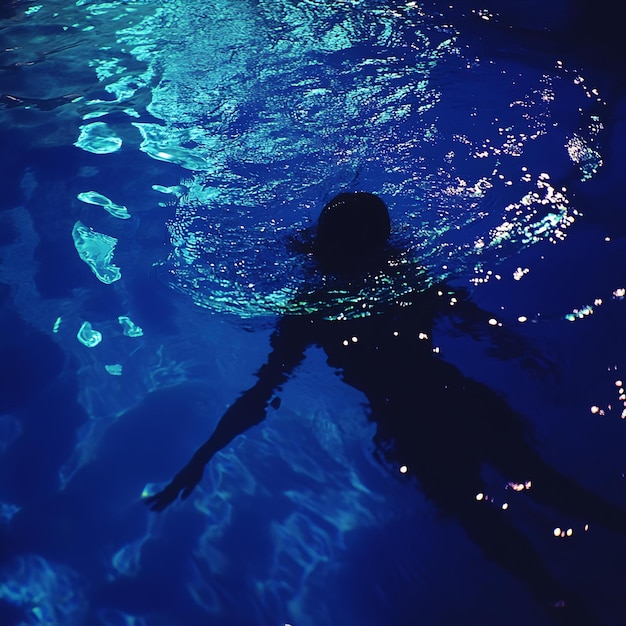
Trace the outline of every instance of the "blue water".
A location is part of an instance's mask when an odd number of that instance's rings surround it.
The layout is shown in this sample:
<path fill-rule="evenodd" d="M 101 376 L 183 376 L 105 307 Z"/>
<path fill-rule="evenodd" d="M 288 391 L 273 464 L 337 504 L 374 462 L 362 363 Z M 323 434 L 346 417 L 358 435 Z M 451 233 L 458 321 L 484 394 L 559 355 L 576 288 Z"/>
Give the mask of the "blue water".
<path fill-rule="evenodd" d="M 117 626 L 460 625 L 626 624 L 625 525 L 626 368 L 622 338 L 626 290 L 623 174 L 625 54 L 615 19 L 601 2 L 451 3 L 142 0 L 14 2 L 0 4 L 0 608 L 0 624 Z M 333 282 L 293 243 L 335 193 L 364 190 L 380 195 L 391 211 L 394 266 L 359 283 Z M 271 353 L 272 332 L 286 320 L 313 324 L 317 333 L 290 335 L 305 355 L 260 423 L 216 454 L 190 497 L 156 514 L 142 500 L 165 486 L 210 435 L 226 409 L 259 380 L 255 375 Z M 437 385 L 467 389 L 467 402 L 445 400 Z M 456 310 L 449 303 L 456 292 L 470 295 Z M 343 336 L 354 358 L 332 348 Z M 443 288 L 446 306 L 433 305 L 430 296 Z M 379 403 L 388 390 L 393 412 Z"/>

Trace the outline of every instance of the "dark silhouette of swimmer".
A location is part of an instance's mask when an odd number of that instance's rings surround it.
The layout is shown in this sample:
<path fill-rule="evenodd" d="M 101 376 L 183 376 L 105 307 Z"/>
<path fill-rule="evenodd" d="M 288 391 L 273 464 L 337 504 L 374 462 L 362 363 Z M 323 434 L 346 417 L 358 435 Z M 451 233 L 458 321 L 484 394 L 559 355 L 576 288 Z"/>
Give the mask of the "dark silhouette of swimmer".
<path fill-rule="evenodd" d="M 237 436 L 264 420 L 269 405 L 275 406 L 280 389 L 301 362 L 308 346 L 317 345 L 325 350 L 329 363 L 348 385 L 363 392 L 369 401 L 369 419 L 377 425 L 374 441 L 377 459 L 397 470 L 403 465 L 416 480 L 420 490 L 445 514 L 456 519 L 489 559 L 519 576 L 545 605 L 560 604 L 564 594 L 524 535 L 511 523 L 510 514 L 500 507 L 475 500 L 481 485 L 481 471 L 486 463 L 500 472 L 507 482 L 532 485 L 527 495 L 586 522 L 592 520 L 620 533 L 626 529 L 626 513 L 595 496 L 549 467 L 528 442 L 525 424 L 503 399 L 484 385 L 464 376 L 456 367 L 443 361 L 434 351 L 431 334 L 436 319 L 445 314 L 458 316 L 469 326 L 500 332 L 487 324 L 490 316 L 471 303 L 464 293 L 438 284 L 401 298 L 384 313 L 348 319 L 326 319 L 324 314 L 286 315 L 279 320 L 271 339 L 271 354 L 256 374 L 258 381 L 232 404 L 222 417 L 210 438 L 194 453 L 190 461 L 160 493 L 145 499 L 153 511 L 163 510 L 180 496 L 187 498 L 203 475 L 205 465 Z M 390 224 L 388 211 L 382 200 L 368 193 L 342 193 L 329 202 L 319 216 L 310 252 L 325 275 L 355 282 L 385 266 L 394 253 L 389 246 Z M 581 623 L 593 623 L 580 608 L 576 614 Z"/>

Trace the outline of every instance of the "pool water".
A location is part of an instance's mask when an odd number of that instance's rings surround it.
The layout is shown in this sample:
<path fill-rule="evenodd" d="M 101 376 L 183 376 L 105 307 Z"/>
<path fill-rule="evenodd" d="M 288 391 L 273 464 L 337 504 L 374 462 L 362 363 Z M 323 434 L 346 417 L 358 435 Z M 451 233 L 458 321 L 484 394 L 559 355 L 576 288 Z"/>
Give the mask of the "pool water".
<path fill-rule="evenodd" d="M 602 2 L 510 3 L 257 0 L 253 2 L 180 0 L 12 1 L 0 6 L 0 155 L 2 166 L 0 215 L 0 624 L 139 626 L 358 624 L 362 626 L 626 624 L 621 516 L 626 514 L 626 393 L 622 330 L 626 292 L 626 224 L 623 216 L 624 58 L 615 21 Z M 606 525 L 593 506 L 532 498 L 542 488 L 485 462 L 470 491 L 461 457 L 445 462 L 473 520 L 496 508 L 505 525 L 538 560 L 564 594 L 538 599 L 533 572 L 490 553 L 498 543 L 441 507 L 416 468 L 383 461 L 371 409 L 372 391 L 389 373 L 372 360 L 370 387 L 352 383 L 322 342 L 313 341 L 262 422 L 214 456 L 192 496 L 160 513 L 151 512 L 142 500 L 165 486 L 214 429 L 224 411 L 255 382 L 281 318 L 314 319 L 325 328 L 384 328 L 396 318 L 418 334 L 419 304 L 443 284 L 447 295 L 463 291 L 480 312 L 479 322 L 446 305 L 424 335 L 434 359 L 448 363 L 522 415 L 529 432 L 525 445 L 563 477 L 616 511 Z M 294 242 L 311 228 L 324 204 L 343 190 L 376 192 L 390 208 L 395 269 L 367 277 L 364 284 L 329 279 Z M 469 404 L 455 414 L 448 440 L 463 451 L 494 437 L 479 430 L 481 406 Z M 417 411 L 434 403 L 423 383 L 398 391 L 404 407 Z M 396 440 L 391 447 L 416 452 L 409 440 Z M 407 356 L 407 372 L 424 361 Z"/>

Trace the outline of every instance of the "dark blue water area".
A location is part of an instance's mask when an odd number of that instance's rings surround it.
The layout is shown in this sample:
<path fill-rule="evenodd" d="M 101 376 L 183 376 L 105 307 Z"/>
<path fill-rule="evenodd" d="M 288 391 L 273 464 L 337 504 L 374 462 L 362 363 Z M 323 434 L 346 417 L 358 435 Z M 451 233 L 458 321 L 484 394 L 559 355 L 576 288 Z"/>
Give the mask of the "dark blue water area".
<path fill-rule="evenodd" d="M 626 236 L 623 145 L 626 138 L 625 53 L 618 16 L 603 2 L 516 3 L 374 3 L 345 9 L 357 26 L 406 12 L 387 49 L 366 39 L 348 50 L 316 52 L 299 81 L 347 80 L 345 67 L 370 57 L 362 72 L 372 78 L 389 74 L 401 102 L 407 44 L 418 64 L 424 42 L 408 45 L 420 18 L 432 49 L 455 37 L 427 77 L 435 93 L 418 122 L 403 118 L 380 140 L 386 171 L 369 143 L 356 175 L 344 146 L 373 128 L 380 101 L 362 95 L 364 123 L 354 129 L 335 111 L 341 124 L 319 139 L 312 106 L 310 128 L 294 116 L 288 141 L 321 144 L 299 158 L 286 152 L 267 164 L 246 156 L 273 135 L 229 153 L 230 141 L 251 134 L 273 115 L 267 84 L 245 92 L 237 118 L 225 123 L 213 156 L 223 169 L 195 171 L 190 152 L 208 138 L 190 134 L 146 145 L 133 123 L 162 125 L 163 94 L 176 78 L 159 49 L 178 56 L 188 46 L 190 73 L 198 62 L 193 35 L 169 32 L 167 3 L 13 2 L 0 4 L 0 626 L 305 626 L 355 624 L 362 626 L 535 626 L 565 624 L 620 626 L 626 624 L 626 449 L 624 332 L 626 285 Z M 460 80 L 466 61 L 490 59 L 522 83 L 553 71 L 556 58 L 600 92 L 603 102 L 583 110 L 558 97 L 545 132 L 558 140 L 525 147 L 523 164 L 550 173 L 555 189 L 566 186 L 577 217 L 564 235 L 486 249 L 482 275 L 468 252 L 446 275 L 446 290 L 470 294 L 455 316 L 429 299 L 429 291 L 394 296 L 376 315 L 344 321 L 312 319 L 316 332 L 303 329 L 304 310 L 285 321 L 265 308 L 256 316 L 232 314 L 243 290 L 227 284 L 237 273 L 225 275 L 213 300 L 203 289 L 207 275 L 197 259 L 232 261 L 226 245 L 195 254 L 189 223 L 220 225 L 267 223 L 271 203 L 245 208 L 245 219 L 232 210 L 246 198 L 275 198 L 280 226 L 311 223 L 328 198 L 344 190 L 376 191 L 388 202 L 399 241 L 436 243 L 430 266 L 443 266 L 446 247 L 465 253 L 484 232 L 479 221 L 453 218 L 468 196 L 441 209 L 443 243 L 410 223 L 416 214 L 436 231 L 439 219 L 421 208 L 451 197 L 425 185 L 404 196 L 407 163 L 396 148 L 414 127 L 437 125 L 414 171 L 430 180 L 445 177 L 440 156 L 462 151 L 456 138 L 474 109 L 467 137 L 493 137 L 490 105 L 503 120 L 510 112 L 508 86 L 496 94 L 491 73 L 484 83 Z M 189 498 L 153 513 L 143 500 L 166 486 L 213 431 L 224 412 L 253 385 L 273 348 L 279 362 L 302 349 L 304 359 L 268 398 L 267 418 L 216 453 Z M 597 114 L 603 125 L 595 144 L 603 163 L 586 181 L 563 147 L 584 116 Z M 234 92 L 228 80 L 255 84 L 258 61 L 234 45 L 216 49 L 225 77 L 211 88 L 223 94 L 224 120 Z M 488 217 L 521 197 L 517 186 L 499 188 L 473 205 Z M 96 142 L 79 144 L 80 126 L 105 119 L 122 146 Z M 119 37 L 121 23 L 154 35 L 152 57 L 139 50 L 136 34 Z M 236 2 L 195 8 L 209 20 L 240 13 Z M 226 196 L 233 185 L 239 195 L 200 203 L 197 187 L 213 187 Z M 290 29 L 278 19 L 303 3 L 276 3 L 276 37 Z M 73 236 L 79 222 L 100 236 L 81 249 Z M 467 157 L 465 177 L 482 178 L 484 160 Z M 177 97 L 195 107 L 193 84 L 181 80 Z M 278 269 L 259 290 L 293 282 Z M 94 269 L 88 254 L 101 258 L 115 238 L 113 256 Z M 255 29 L 243 21 L 227 33 L 234 40 Z M 242 9 L 266 20 L 268 2 Z M 514 168 L 504 153 L 493 161 L 500 173 Z M 277 353 L 276 327 L 287 340 Z M 185 118 L 169 133 L 192 126 Z M 287 180 L 299 185 L 282 197 Z M 130 218 L 113 213 L 127 206 Z"/>

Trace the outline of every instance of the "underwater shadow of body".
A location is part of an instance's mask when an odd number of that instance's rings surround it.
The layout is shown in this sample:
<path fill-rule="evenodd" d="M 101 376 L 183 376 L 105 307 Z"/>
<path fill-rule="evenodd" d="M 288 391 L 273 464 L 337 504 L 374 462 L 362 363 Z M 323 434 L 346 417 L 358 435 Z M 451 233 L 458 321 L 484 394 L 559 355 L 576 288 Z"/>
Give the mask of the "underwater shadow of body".
<path fill-rule="evenodd" d="M 319 346 L 326 352 L 328 365 L 336 370 L 344 382 L 365 394 L 369 404 L 369 419 L 376 424 L 375 455 L 383 463 L 414 477 L 420 490 L 442 514 L 456 519 L 488 559 L 516 575 L 547 609 L 556 611 L 556 617 L 570 623 L 590 624 L 595 622 L 575 597 L 570 598 L 551 574 L 527 538 L 513 525 L 505 510 L 475 500 L 484 464 L 493 467 L 513 483 L 533 482 L 529 497 L 578 518 L 598 523 L 621 534 L 626 528 L 626 512 L 592 494 L 548 465 L 528 441 L 528 430 L 523 419 L 504 399 L 483 384 L 464 376 L 458 368 L 440 359 L 430 338 L 437 319 L 453 315 L 469 331 L 489 330 L 490 315 L 475 306 L 463 291 L 454 291 L 444 284 L 435 284 L 400 298 L 384 313 L 346 319 L 329 319 L 322 313 L 282 316 L 271 338 L 271 354 L 256 374 L 258 382 L 239 397 L 224 414 L 210 438 L 195 453 L 190 461 L 161 492 L 144 499 L 153 511 L 162 511 L 180 496 L 186 498 L 201 479 L 204 468 L 214 455 L 239 435 L 264 420 L 268 407 L 278 407 L 280 390 L 304 358 L 308 346 Z M 318 254 L 321 264 L 358 277 L 352 245 L 349 263 L 343 267 L 336 248 L 340 239 L 333 239 L 329 255 Z M 381 233 L 380 241 L 367 239 L 367 259 L 379 259 L 388 234 L 388 222 L 369 216 L 373 229 Z M 367 193 L 338 195 L 344 203 L 367 202 Z M 506 359 L 508 338 L 504 334 L 490 333 Z"/>

